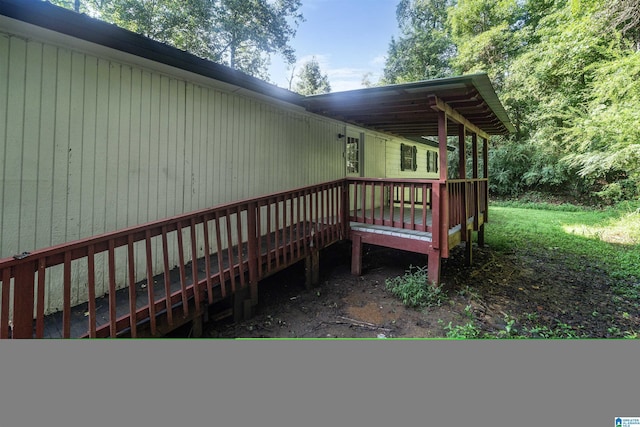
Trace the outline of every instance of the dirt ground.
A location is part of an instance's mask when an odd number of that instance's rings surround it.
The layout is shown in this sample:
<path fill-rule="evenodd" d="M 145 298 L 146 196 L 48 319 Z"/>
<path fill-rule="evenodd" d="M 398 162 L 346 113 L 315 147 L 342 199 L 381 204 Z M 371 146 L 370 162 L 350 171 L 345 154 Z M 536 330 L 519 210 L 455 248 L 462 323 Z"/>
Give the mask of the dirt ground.
<path fill-rule="evenodd" d="M 534 338 L 614 338 L 633 337 L 640 329 L 638 300 L 612 292 L 613 279 L 596 267 L 589 265 L 583 260 L 573 260 L 569 264 L 551 249 L 542 254 L 512 253 L 497 253 L 489 247 L 479 248 L 474 245 L 474 258 L 472 267 L 465 266 L 463 247 L 455 248 L 450 258 L 442 261 L 443 302 L 440 306 L 418 309 L 408 308 L 386 290 L 385 279 L 403 275 L 412 266 L 425 266 L 427 257 L 406 252 L 365 245 L 362 277 L 350 275 L 350 246 L 348 242 L 332 246 L 321 252 L 321 284 L 310 290 L 304 288 L 304 264 L 300 263 L 263 281 L 259 289 L 259 302 L 255 316 L 247 321 L 235 323 L 228 319 L 205 324 L 204 337 L 225 338 L 443 338 L 455 331 L 467 338 L 515 337 Z"/>

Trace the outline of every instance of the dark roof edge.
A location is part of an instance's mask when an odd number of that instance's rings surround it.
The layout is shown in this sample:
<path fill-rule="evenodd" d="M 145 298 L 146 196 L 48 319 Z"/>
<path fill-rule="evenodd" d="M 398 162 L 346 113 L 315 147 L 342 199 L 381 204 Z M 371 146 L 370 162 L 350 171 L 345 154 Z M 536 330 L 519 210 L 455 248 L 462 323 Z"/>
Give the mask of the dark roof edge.
<path fill-rule="evenodd" d="M 151 39 L 109 23 L 39 0 L 0 0 L 0 14 L 24 22 L 110 48 L 191 72 L 297 105 L 301 105 L 302 96 L 221 64 L 215 63 L 169 45 Z"/>
<path fill-rule="evenodd" d="M 509 117 L 507 112 L 502 103 L 499 99 L 491 82 L 486 73 L 467 74 L 473 81 L 475 86 L 484 100 L 485 100 L 490 107 L 505 126 L 510 133 L 515 133 L 516 129 Z"/>
<path fill-rule="evenodd" d="M 459 76 L 445 77 L 429 80 L 425 80 L 416 82 L 404 83 L 345 91 L 341 92 L 333 92 L 326 94 L 313 95 L 305 98 L 309 101 L 319 99 L 335 97 L 341 94 L 351 94 L 356 95 L 373 91 L 384 92 L 391 92 L 397 90 L 405 90 L 425 88 L 435 88 L 456 84 L 470 84 L 477 89 L 479 93 L 508 131 L 514 133 L 515 129 L 503 105 L 499 99 L 491 82 L 488 76 L 485 72 L 479 72 Z"/>

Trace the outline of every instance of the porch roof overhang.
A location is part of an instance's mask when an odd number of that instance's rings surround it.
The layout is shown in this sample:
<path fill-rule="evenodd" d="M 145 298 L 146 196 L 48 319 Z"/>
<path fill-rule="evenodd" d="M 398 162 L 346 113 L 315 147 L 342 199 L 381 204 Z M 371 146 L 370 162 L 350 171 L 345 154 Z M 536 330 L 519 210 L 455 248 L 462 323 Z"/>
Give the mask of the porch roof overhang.
<path fill-rule="evenodd" d="M 411 139 L 438 134 L 438 111 L 445 111 L 454 120 L 464 122 L 477 131 L 489 135 L 503 135 L 515 130 L 486 73 L 479 73 L 461 76 L 436 79 L 410 83 L 369 88 L 306 97 L 304 102 L 307 110 L 343 121 L 387 133 Z M 457 135 L 457 127 L 449 126 L 448 134 Z"/>

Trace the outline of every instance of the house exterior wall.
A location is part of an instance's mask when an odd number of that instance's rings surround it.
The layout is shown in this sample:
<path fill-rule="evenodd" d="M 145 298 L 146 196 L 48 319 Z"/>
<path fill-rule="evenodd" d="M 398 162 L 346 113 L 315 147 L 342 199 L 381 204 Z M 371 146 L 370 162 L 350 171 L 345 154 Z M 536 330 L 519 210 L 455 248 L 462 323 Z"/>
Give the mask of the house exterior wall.
<path fill-rule="evenodd" d="M 386 145 L 386 176 L 390 178 L 407 178 L 430 179 L 438 179 L 440 175 L 436 172 L 427 172 L 427 152 L 438 153 L 438 149 L 427 145 L 409 141 L 389 140 Z M 416 161 L 417 159 L 417 168 L 415 171 L 409 170 L 401 170 L 401 144 L 413 146 L 417 147 Z"/>
<path fill-rule="evenodd" d="M 344 143 L 337 136 L 348 128 L 364 133 L 364 168 L 366 176 L 385 177 L 390 143 L 401 144 L 397 139 L 307 112 L 302 108 L 188 72 L 0 16 L 0 231 L 0 258 L 100 234 L 228 202 L 338 179 L 345 177 Z M 62 269 L 55 268 L 47 276 L 46 313 L 62 308 Z M 72 305 L 87 300 L 86 287 L 76 278 L 85 277 L 87 266 L 74 263 Z M 108 287 L 106 254 L 97 254 L 96 259 L 97 295 L 103 295 Z M 127 285 L 126 253 L 117 251 L 117 288 Z M 144 265 L 144 247 L 136 248 L 136 259 Z M 154 259 L 155 273 L 162 272 L 162 259 Z M 136 268 L 137 281 L 147 276 L 144 268 Z M 171 265 L 177 264 L 178 253 L 169 252 Z"/>
<path fill-rule="evenodd" d="M 174 74 L 131 62 L 119 61 L 78 48 L 36 37 L 30 38 L 8 32 L 0 26 L 0 197 L 0 258 L 38 249 L 236 200 L 337 179 L 344 177 L 343 149 L 336 136 L 345 126 L 339 122 L 307 113 L 303 109 L 216 87 L 215 82 L 193 81 L 178 73 Z M 54 274 L 49 274 L 47 312 L 58 310 L 62 302 Z M 106 261 L 96 256 L 96 278 L 105 291 Z M 74 286 L 74 304 L 84 299 L 82 287 Z M 120 287 L 126 279 L 126 262 L 117 271 Z M 173 264 L 178 254 L 171 254 Z M 138 269 L 141 279 L 145 269 Z"/>

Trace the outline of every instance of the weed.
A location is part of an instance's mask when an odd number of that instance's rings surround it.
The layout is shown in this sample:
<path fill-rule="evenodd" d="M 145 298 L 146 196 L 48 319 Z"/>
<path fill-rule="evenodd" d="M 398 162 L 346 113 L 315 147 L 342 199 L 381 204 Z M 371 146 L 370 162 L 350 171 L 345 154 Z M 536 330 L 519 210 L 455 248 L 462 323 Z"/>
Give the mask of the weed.
<path fill-rule="evenodd" d="M 451 322 L 443 328 L 447 330 L 446 336 L 447 338 L 458 339 L 470 339 L 481 338 L 481 330 L 477 327 L 473 321 L 466 322 L 466 324 L 453 326 Z"/>
<path fill-rule="evenodd" d="M 393 295 L 401 300 L 403 304 L 409 307 L 420 307 L 439 306 L 442 304 L 443 294 L 442 285 L 429 284 L 428 279 L 426 267 L 418 267 L 410 266 L 403 276 L 400 276 L 386 280 L 386 289 Z"/>

